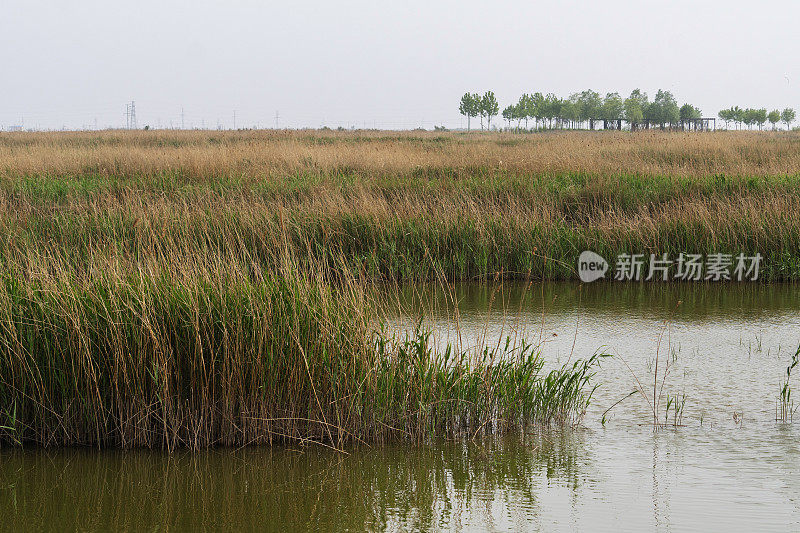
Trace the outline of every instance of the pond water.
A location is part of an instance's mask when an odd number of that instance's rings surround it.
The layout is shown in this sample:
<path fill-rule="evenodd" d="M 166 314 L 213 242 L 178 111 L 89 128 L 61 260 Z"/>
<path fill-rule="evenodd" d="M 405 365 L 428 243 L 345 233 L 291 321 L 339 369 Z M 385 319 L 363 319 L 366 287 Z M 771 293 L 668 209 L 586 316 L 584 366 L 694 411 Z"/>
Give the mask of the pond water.
<path fill-rule="evenodd" d="M 397 530 L 414 529 L 587 531 L 800 530 L 800 412 L 795 423 L 775 422 L 779 383 L 800 342 L 800 285 L 561 284 L 461 285 L 447 291 L 435 286 L 414 287 L 401 295 L 409 314 L 393 322 L 393 328 L 410 327 L 422 309 L 438 343 L 460 341 L 464 346 L 495 342 L 508 336 L 523 337 L 539 346 L 550 367 L 600 351 L 612 353 L 594 378 L 600 385 L 580 427 L 414 446 L 400 445 L 353 448 L 347 456 L 320 448 L 215 450 L 169 455 L 147 451 L 39 450 L 0 450 L 0 529 L 161 530 Z M 657 354 L 661 399 L 658 418 L 663 419 L 667 394 L 680 398 L 684 407 L 678 428 L 672 411 L 666 428 L 652 429 L 653 410 L 642 395 L 632 395 L 603 416 L 605 411 L 641 383 L 651 400 Z M 791 380 L 800 389 L 800 376 Z"/>

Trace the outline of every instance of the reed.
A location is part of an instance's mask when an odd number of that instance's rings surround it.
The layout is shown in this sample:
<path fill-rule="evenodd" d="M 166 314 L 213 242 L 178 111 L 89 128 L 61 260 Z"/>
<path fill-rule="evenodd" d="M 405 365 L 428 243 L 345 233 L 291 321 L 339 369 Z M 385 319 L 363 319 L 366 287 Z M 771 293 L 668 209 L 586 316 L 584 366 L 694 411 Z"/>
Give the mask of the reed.
<path fill-rule="evenodd" d="M 554 132 L 523 135 L 498 133 L 474 134 L 431 132 L 332 132 L 308 131 L 126 131 L 27 133 L 0 133 L 0 172 L 6 175 L 35 176 L 87 176 L 143 178 L 159 176 L 165 171 L 193 181 L 224 178 L 249 181 L 309 174 L 324 178 L 336 176 L 362 177 L 371 181 L 379 177 L 390 181 L 402 176 L 457 179 L 472 175 L 484 178 L 505 174 L 550 176 L 574 173 L 605 176 L 632 174 L 647 176 L 794 176 L 800 168 L 799 138 L 796 132 L 717 132 L 705 134 L 670 132 Z"/>
<path fill-rule="evenodd" d="M 796 410 L 794 406 L 794 400 L 792 399 L 791 376 L 793 370 L 800 362 L 800 346 L 792 356 L 790 362 L 786 369 L 786 376 L 785 380 L 781 382 L 779 389 L 778 401 L 776 403 L 776 420 L 785 423 L 793 421 L 793 415 Z"/>
<path fill-rule="evenodd" d="M 587 400 L 587 387 L 597 358 L 544 375 L 540 355 L 526 345 L 480 350 L 435 350 L 423 330 L 398 338 L 373 318 L 381 313 L 367 284 L 341 275 L 332 283 L 322 269 L 310 277 L 289 265 L 278 273 L 259 275 L 234 262 L 209 266 L 182 264 L 170 270 L 133 272 L 104 263 L 83 276 L 67 269 L 53 256 L 37 273 L 12 265 L 0 278 L 0 442 L 162 448 L 313 442 L 339 449 L 346 444 L 402 438 L 414 440 L 508 429 L 529 423 L 571 423 L 580 419 Z"/>
<path fill-rule="evenodd" d="M 532 423 L 572 423 L 579 421 L 593 390 L 590 381 L 599 355 L 544 374 L 539 352 L 524 343 L 485 349 L 434 349 L 424 329 L 400 338 L 382 324 L 388 281 L 573 277 L 576 254 L 590 248 L 607 257 L 620 253 L 763 253 L 766 279 L 800 279 L 800 159 L 796 134 L 555 134 L 523 136 L 296 132 L 106 132 L 102 133 L 0 134 L 0 442 L 165 447 L 312 441 L 339 448 L 349 442 L 478 433 Z"/>
<path fill-rule="evenodd" d="M 763 254 L 762 280 L 800 280 L 800 137 L 794 134 L 753 134 L 729 132 L 704 135 L 648 133 L 634 135 L 581 133 L 516 136 L 493 135 L 290 132 L 107 132 L 96 133 L 0 135 L 0 229 L 6 237 L 0 244 L 0 258 L 9 258 L 42 242 L 54 242 L 68 251 L 77 268 L 98 255 L 115 255 L 127 261 L 157 255 L 246 256 L 256 269 L 271 270 L 276 241 L 284 244 L 302 265 L 347 258 L 347 268 L 370 277 L 403 280 L 432 279 L 439 273 L 452 280 L 493 277 L 573 279 L 579 251 L 591 249 L 610 259 L 621 253 L 728 253 Z"/>

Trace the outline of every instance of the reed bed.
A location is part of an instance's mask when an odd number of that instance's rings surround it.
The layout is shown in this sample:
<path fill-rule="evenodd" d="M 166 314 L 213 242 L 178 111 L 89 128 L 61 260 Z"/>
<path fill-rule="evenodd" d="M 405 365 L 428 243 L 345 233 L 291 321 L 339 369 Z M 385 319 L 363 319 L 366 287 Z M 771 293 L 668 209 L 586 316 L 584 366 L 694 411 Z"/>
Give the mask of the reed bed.
<path fill-rule="evenodd" d="M 76 269 L 99 253 L 138 258 L 194 254 L 245 257 L 256 268 L 270 270 L 275 241 L 285 242 L 301 265 L 347 257 L 348 270 L 395 280 L 431 279 L 442 273 L 449 281 L 487 277 L 573 279 L 579 251 L 592 249 L 608 258 L 621 253 L 743 253 L 764 255 L 762 280 L 800 279 L 800 135 L 793 133 L 720 132 L 707 134 L 578 132 L 525 135 L 357 132 L 146 132 L 0 134 L 0 229 L 6 237 L 0 244 L 0 257 L 10 257 L 33 242 L 52 241 L 69 250 Z"/>
<path fill-rule="evenodd" d="M 735 176 L 794 175 L 800 168 L 800 136 L 795 132 L 718 132 L 702 134 L 682 132 L 556 132 L 532 134 L 414 132 L 410 133 L 370 131 L 343 132 L 313 131 L 161 131 L 56 132 L 52 133 L 0 133 L 0 174 L 11 175 L 150 177 L 171 171 L 192 180 L 226 178 L 260 180 L 266 177 L 284 180 L 288 175 L 310 173 L 325 176 L 357 174 L 368 178 L 387 177 L 486 174 L 504 171 L 534 175 L 581 173 L 603 176 L 626 174 L 697 177 L 720 174 Z"/>
<path fill-rule="evenodd" d="M 800 195 L 796 190 L 776 188 L 671 198 L 628 204 L 599 195 L 555 200 L 515 194 L 404 190 L 377 192 L 363 189 L 311 191 L 299 198 L 258 194 L 251 190 L 222 195 L 205 190 L 186 194 L 146 193 L 132 189 L 47 201 L 39 194 L 0 193 L 0 234 L 0 261 L 41 253 L 41 242 L 62 249 L 69 269 L 82 270 L 95 258 L 104 257 L 120 261 L 151 261 L 168 263 L 175 257 L 195 257 L 198 262 L 214 258 L 235 258 L 262 272 L 276 268 L 276 250 L 290 251 L 300 267 L 321 262 L 336 270 L 338 258 L 344 258 L 346 269 L 367 277 L 402 281 L 434 279 L 440 274 L 449 280 L 506 278 L 573 279 L 578 253 L 589 248 L 610 259 L 620 253 L 667 254 L 674 257 L 681 253 L 763 254 L 761 280 L 800 280 Z"/>
<path fill-rule="evenodd" d="M 573 423 L 579 420 L 592 391 L 590 380 L 599 355 L 544 374 L 540 354 L 524 342 L 487 349 L 433 348 L 424 329 L 398 338 L 382 322 L 387 287 L 410 280 L 435 279 L 443 283 L 472 278 L 573 278 L 576 255 L 590 248 L 608 257 L 617 253 L 763 253 L 765 279 L 800 279 L 800 137 L 793 134 L 596 134 L 494 135 L 297 132 L 108 132 L 0 135 L 0 443 L 168 447 L 314 442 L 338 448 L 352 442 L 467 434 L 533 423 Z"/>
<path fill-rule="evenodd" d="M 313 442 L 337 448 L 352 442 L 373 442 L 396 438 L 419 440 L 435 436 L 474 435 L 485 430 L 500 430 L 530 423 L 569 423 L 580 419 L 591 391 L 586 391 L 597 357 L 545 374 L 540 356 L 527 345 L 480 351 L 435 351 L 423 330 L 396 339 L 371 318 L 376 309 L 362 283 L 338 281 L 333 287 L 321 276 L 299 276 L 287 271 L 277 276 L 256 277 L 239 269 L 219 265 L 215 270 L 125 274 L 106 266 L 84 280 L 63 271 L 24 278 L 6 273 L 0 285 L 0 442 L 51 445 L 141 446 L 162 448 Z"/>

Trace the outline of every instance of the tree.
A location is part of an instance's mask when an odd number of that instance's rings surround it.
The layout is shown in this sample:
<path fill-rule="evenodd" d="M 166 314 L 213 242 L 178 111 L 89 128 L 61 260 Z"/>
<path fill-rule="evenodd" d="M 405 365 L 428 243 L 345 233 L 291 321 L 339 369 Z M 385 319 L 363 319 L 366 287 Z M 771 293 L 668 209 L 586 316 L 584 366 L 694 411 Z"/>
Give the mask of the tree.
<path fill-rule="evenodd" d="M 662 126 L 669 124 L 677 123 L 680 119 L 679 109 L 676 100 L 670 91 L 658 90 L 653 103 L 648 106 L 649 113 L 651 119 Z"/>
<path fill-rule="evenodd" d="M 601 112 L 601 118 L 608 120 L 617 120 L 623 118 L 624 112 L 624 102 L 618 93 L 614 92 L 615 93 L 608 93 L 603 102 Z"/>
<path fill-rule="evenodd" d="M 561 116 L 561 108 L 562 102 L 554 93 L 549 93 L 544 97 L 542 116 L 549 121 L 549 127 L 552 128 L 553 124 L 553 120 Z"/>
<path fill-rule="evenodd" d="M 502 117 L 507 121 L 509 125 L 509 130 L 511 126 L 511 121 L 515 119 L 516 115 L 515 105 L 508 105 L 502 112 Z"/>
<path fill-rule="evenodd" d="M 754 123 L 758 124 L 759 130 L 763 130 L 763 125 L 766 123 L 768 115 L 767 111 L 764 107 L 759 109 L 753 109 L 753 119 Z"/>
<path fill-rule="evenodd" d="M 755 117 L 755 110 L 751 108 L 748 108 L 743 111 L 742 116 L 744 124 L 749 128 L 747 129 L 752 129 L 752 125 L 756 122 Z"/>
<path fill-rule="evenodd" d="M 561 111 L 562 117 L 569 122 L 572 128 L 580 119 L 580 105 L 574 97 L 574 95 L 562 102 Z"/>
<path fill-rule="evenodd" d="M 499 111 L 499 106 L 494 94 L 492 91 L 487 91 L 481 99 L 481 114 L 487 116 L 487 130 L 489 130 L 491 126 L 491 121 L 492 117 L 497 115 Z"/>
<path fill-rule="evenodd" d="M 733 110 L 729 108 L 730 109 L 723 109 L 719 111 L 718 116 L 721 120 L 725 121 L 726 129 L 728 128 L 730 122 L 734 120 L 734 115 Z"/>
<path fill-rule="evenodd" d="M 698 119 L 702 118 L 702 113 L 700 109 L 689 104 L 685 103 L 679 110 L 679 117 L 681 121 L 687 121 L 693 119 Z"/>
<path fill-rule="evenodd" d="M 796 116 L 795 111 L 791 108 L 785 108 L 781 114 L 781 119 L 786 125 L 788 131 L 791 127 L 791 123 L 795 120 Z"/>
<path fill-rule="evenodd" d="M 781 116 L 779 111 L 777 110 L 773 110 L 771 111 L 770 111 L 767 117 L 769 121 L 772 124 L 773 128 L 773 132 L 776 128 L 776 124 L 780 121 Z"/>
<path fill-rule="evenodd" d="M 459 112 L 468 118 L 468 132 L 470 129 L 470 118 L 477 116 L 479 113 L 479 101 L 476 94 L 465 93 L 461 99 L 459 107 Z"/>
<path fill-rule="evenodd" d="M 545 98 L 540 92 L 536 92 L 530 97 L 529 102 L 529 116 L 534 119 L 537 128 L 539 121 L 543 116 L 545 105 Z"/>
<path fill-rule="evenodd" d="M 602 98 L 600 94 L 592 90 L 585 90 L 577 97 L 581 107 L 581 119 L 585 121 L 586 120 L 595 119 L 600 117 L 600 113 L 602 106 Z"/>
<path fill-rule="evenodd" d="M 517 103 L 517 128 L 518 130 L 520 125 L 519 123 L 524 120 L 525 122 L 525 129 L 528 130 L 528 119 L 532 117 L 531 100 L 530 95 L 526 93 L 519 97 L 519 101 Z"/>
<path fill-rule="evenodd" d="M 631 94 L 624 102 L 624 117 L 630 124 L 639 123 L 644 119 L 644 111 L 648 105 L 648 95 L 637 88 Z"/>
<path fill-rule="evenodd" d="M 746 112 L 742 109 L 737 106 L 731 107 L 731 111 L 732 120 L 737 124 L 737 129 L 741 127 L 741 124 L 745 122 L 746 116 Z"/>

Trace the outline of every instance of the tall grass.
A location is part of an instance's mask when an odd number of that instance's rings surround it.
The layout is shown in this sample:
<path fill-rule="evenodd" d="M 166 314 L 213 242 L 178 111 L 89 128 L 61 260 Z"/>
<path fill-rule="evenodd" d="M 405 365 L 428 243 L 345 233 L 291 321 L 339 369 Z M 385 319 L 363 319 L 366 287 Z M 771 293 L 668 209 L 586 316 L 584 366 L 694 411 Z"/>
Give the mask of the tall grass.
<path fill-rule="evenodd" d="M 620 253 L 763 253 L 766 279 L 800 279 L 800 160 L 797 135 L 557 134 L 506 139 L 501 135 L 353 134 L 234 132 L 108 132 L 64 134 L 0 134 L 0 441 L 7 443 L 74 444 L 165 447 L 308 441 L 339 447 L 346 443 L 494 430 L 526 423 L 571 423 L 579 420 L 592 391 L 589 381 L 599 356 L 544 374 L 538 352 L 524 344 L 482 350 L 434 348 L 423 330 L 399 339 L 380 325 L 382 297 L 374 284 L 387 280 L 506 278 L 572 278 L 577 253 L 590 248 L 607 257 Z"/>
<path fill-rule="evenodd" d="M 800 165 L 796 132 L 718 132 L 706 134 L 651 132 L 555 132 L 529 135 L 495 134 L 286 131 L 242 131 L 238 132 L 198 131 L 109 131 L 103 132 L 0 133 L 0 171 L 6 175 L 51 176 L 154 177 L 166 171 L 191 180 L 221 178 L 251 180 L 307 174 L 391 179 L 408 176 L 449 179 L 477 175 L 487 178 L 500 174 L 557 175 L 579 173 L 612 176 L 623 173 L 651 176 L 755 176 L 796 174 Z"/>
<path fill-rule="evenodd" d="M 435 350 L 422 330 L 397 339 L 375 317 L 381 316 L 374 294 L 364 282 L 340 275 L 332 282 L 322 269 L 310 276 L 288 265 L 279 272 L 259 275 L 234 262 L 209 268 L 184 264 L 170 270 L 131 272 L 106 264 L 94 266 L 86 276 L 65 269 L 57 258 L 38 273 L 10 267 L 0 278 L 0 442 L 51 445 L 141 446 L 166 448 L 279 443 L 289 441 L 316 442 L 337 448 L 354 441 L 380 441 L 394 438 L 421 439 L 498 430 L 528 423 L 572 423 L 581 418 L 597 358 L 544 375 L 540 356 L 526 345 L 479 351 Z"/>
<path fill-rule="evenodd" d="M 347 269 L 375 278 L 429 279 L 442 272 L 450 280 L 492 277 L 574 279 L 577 254 L 589 248 L 610 259 L 621 253 L 728 253 L 763 254 L 762 280 L 800 280 L 800 137 L 793 134 L 751 134 L 730 132 L 704 135 L 653 133 L 629 135 L 583 133 L 532 135 L 507 144 L 503 135 L 459 135 L 293 132 L 106 132 L 98 133 L 0 135 L 0 232 L 0 261 L 44 242 L 56 242 L 78 269 L 98 254 L 133 261 L 172 254 L 245 258 L 255 269 L 272 270 L 276 241 L 290 249 L 301 265 L 324 262 L 334 269 L 339 256 L 347 258 Z"/>

